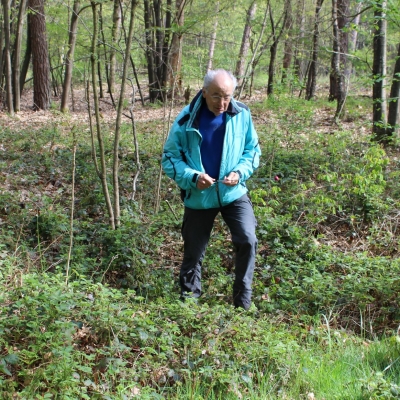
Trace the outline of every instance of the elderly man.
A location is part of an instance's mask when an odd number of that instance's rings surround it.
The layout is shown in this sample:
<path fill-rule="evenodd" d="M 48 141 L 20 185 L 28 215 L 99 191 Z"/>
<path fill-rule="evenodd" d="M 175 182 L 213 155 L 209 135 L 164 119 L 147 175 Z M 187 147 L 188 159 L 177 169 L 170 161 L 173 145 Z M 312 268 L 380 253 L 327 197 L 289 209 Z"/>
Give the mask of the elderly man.
<path fill-rule="evenodd" d="M 201 266 L 216 216 L 220 212 L 230 230 L 236 257 L 235 264 L 235 278 L 233 288 L 233 302 L 236 307 L 247 309 L 251 306 L 252 283 L 257 244 L 255 232 L 256 222 L 251 203 L 247 195 L 246 181 L 258 166 L 261 153 L 257 136 L 248 107 L 232 98 L 236 85 L 236 78 L 229 72 L 222 69 L 208 71 L 205 76 L 203 88 L 195 97 L 190 104 L 183 109 L 174 122 L 164 148 L 162 163 L 165 173 L 176 182 L 181 189 L 181 195 L 185 205 L 182 229 L 184 244 L 184 253 L 180 273 L 181 298 L 189 296 L 199 297 L 201 293 Z"/>

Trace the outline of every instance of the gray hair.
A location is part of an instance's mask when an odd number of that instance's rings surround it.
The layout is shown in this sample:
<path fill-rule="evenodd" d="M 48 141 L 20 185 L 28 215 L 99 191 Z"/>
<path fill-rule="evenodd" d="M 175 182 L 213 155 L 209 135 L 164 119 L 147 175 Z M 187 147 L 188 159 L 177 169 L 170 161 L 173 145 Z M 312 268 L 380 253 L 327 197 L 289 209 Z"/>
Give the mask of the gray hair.
<path fill-rule="evenodd" d="M 203 87 L 204 89 L 208 89 L 208 88 L 214 80 L 216 76 L 217 75 L 222 73 L 229 77 L 232 80 L 233 84 L 233 90 L 235 90 L 237 85 L 237 80 L 233 74 L 231 72 L 224 69 L 216 69 L 214 70 L 209 70 L 204 77 Z"/>

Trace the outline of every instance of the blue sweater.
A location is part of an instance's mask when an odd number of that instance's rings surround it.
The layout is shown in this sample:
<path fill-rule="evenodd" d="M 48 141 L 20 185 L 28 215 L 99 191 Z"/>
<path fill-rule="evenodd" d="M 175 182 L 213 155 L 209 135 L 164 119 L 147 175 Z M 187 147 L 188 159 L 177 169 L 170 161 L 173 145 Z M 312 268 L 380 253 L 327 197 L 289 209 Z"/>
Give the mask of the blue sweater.
<path fill-rule="evenodd" d="M 206 173 L 215 179 L 219 179 L 219 175 L 222 155 L 224 137 L 225 133 L 225 113 L 215 116 L 208 108 L 206 104 L 203 104 L 200 112 L 199 125 L 199 130 L 202 136 L 201 148 L 200 148 L 202 163 Z"/>

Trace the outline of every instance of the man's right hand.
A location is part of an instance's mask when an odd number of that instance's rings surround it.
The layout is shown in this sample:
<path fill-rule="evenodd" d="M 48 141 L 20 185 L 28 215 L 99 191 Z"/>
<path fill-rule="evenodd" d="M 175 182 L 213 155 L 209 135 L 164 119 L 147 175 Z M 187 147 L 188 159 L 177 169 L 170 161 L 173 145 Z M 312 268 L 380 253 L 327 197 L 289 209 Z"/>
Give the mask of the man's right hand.
<path fill-rule="evenodd" d="M 211 177 L 207 174 L 200 174 L 197 181 L 197 188 L 201 190 L 204 190 L 208 188 L 214 184 L 215 180 L 215 179 Z"/>

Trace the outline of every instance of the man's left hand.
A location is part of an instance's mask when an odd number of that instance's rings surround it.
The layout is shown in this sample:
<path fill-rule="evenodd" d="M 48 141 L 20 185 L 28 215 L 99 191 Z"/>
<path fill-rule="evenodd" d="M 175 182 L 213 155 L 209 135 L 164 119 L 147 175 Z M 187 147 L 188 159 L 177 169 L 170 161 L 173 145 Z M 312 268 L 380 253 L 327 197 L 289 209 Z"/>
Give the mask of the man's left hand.
<path fill-rule="evenodd" d="M 232 172 L 227 176 L 225 176 L 223 181 L 221 182 L 224 184 L 228 186 L 234 186 L 238 184 L 239 182 L 240 177 L 238 173 L 236 172 Z"/>

